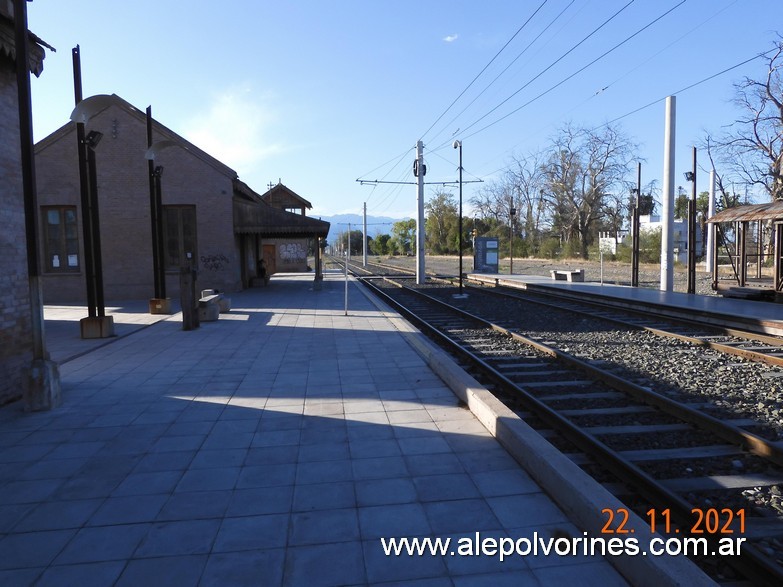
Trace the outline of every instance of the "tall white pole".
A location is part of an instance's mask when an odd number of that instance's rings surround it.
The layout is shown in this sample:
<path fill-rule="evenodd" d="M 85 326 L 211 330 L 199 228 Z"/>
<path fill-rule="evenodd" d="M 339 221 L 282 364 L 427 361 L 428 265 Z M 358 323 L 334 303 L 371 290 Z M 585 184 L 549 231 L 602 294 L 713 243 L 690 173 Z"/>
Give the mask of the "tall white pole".
<path fill-rule="evenodd" d="M 350 243 L 351 223 L 348 223 L 348 237 L 347 241 L 348 245 L 345 254 L 345 279 L 344 296 L 345 316 L 349 315 L 348 314 L 348 263 L 350 259 Z"/>
<path fill-rule="evenodd" d="M 424 193 L 424 180 L 425 170 L 423 158 L 423 143 L 420 139 L 416 144 L 417 154 L 416 163 L 417 169 L 417 210 L 418 208 L 416 227 L 416 284 L 424 284 L 426 279 L 425 270 L 425 261 L 424 257 L 425 241 Z"/>
<path fill-rule="evenodd" d="M 673 263 L 673 230 L 674 196 L 675 150 L 676 96 L 670 96 L 666 98 L 665 119 L 664 154 L 663 181 L 662 208 L 661 268 L 660 279 L 660 291 L 673 291 L 674 268 Z"/>
<path fill-rule="evenodd" d="M 710 265 L 712 261 L 714 250 L 714 238 L 715 228 L 714 224 L 709 223 L 705 225 L 707 228 L 706 263 L 706 271 L 709 271 Z M 709 181 L 708 210 L 708 218 L 711 218 L 715 213 L 715 170 L 710 170 Z"/>
<path fill-rule="evenodd" d="M 368 259 L 367 246 L 367 218 L 366 201 L 363 205 L 363 267 L 367 266 Z"/>

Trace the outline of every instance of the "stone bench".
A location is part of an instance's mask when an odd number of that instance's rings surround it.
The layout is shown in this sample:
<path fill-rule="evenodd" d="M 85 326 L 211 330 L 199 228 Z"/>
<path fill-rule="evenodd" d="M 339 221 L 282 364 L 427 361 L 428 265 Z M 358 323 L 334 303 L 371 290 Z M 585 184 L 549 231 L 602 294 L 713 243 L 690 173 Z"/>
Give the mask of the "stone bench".
<path fill-rule="evenodd" d="M 228 312 L 231 308 L 231 303 L 229 298 L 224 297 L 222 293 L 212 289 L 202 290 L 198 305 L 200 321 L 215 321 L 219 319 L 219 314 Z"/>
<path fill-rule="evenodd" d="M 570 282 L 584 282 L 584 272 L 583 268 L 578 270 L 550 270 L 551 277 L 555 280 L 562 280 Z"/>

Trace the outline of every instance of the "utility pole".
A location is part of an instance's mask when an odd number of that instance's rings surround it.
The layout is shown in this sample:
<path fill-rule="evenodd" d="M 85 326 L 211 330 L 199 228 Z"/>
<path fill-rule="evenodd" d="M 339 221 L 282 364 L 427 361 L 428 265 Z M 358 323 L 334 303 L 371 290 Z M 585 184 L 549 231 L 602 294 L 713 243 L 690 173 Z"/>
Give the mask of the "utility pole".
<path fill-rule="evenodd" d="M 414 174 L 417 179 L 417 211 L 416 234 L 416 283 L 419 285 L 424 284 L 426 279 L 424 254 L 425 244 L 424 192 L 424 177 L 426 170 L 423 159 L 423 143 L 420 139 L 416 144 L 416 148 L 417 152 L 414 164 Z"/>
<path fill-rule="evenodd" d="M 673 280 L 674 274 L 672 258 L 673 248 L 674 181 L 675 153 L 676 96 L 670 96 L 666 98 L 665 118 L 662 208 L 661 268 L 660 273 L 660 291 L 673 291 Z"/>
<path fill-rule="evenodd" d="M 363 267 L 366 268 L 368 260 L 367 247 L 367 216 L 366 201 L 363 205 Z"/>

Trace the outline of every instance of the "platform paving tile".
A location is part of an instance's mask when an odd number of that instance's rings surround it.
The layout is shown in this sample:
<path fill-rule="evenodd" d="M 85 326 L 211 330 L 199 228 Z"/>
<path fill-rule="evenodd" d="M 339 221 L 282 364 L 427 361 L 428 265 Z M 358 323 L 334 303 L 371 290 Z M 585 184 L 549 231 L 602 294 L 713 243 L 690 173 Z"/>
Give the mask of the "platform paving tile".
<path fill-rule="evenodd" d="M 370 300 L 351 284 L 351 313 L 343 316 L 341 280 L 327 274 L 320 292 L 312 291 L 312 276 L 276 275 L 269 287 L 232 295 L 233 312 L 192 332 L 182 332 L 177 315 L 163 319 L 138 312 L 138 322 L 158 322 L 61 364 L 64 407 L 47 413 L 25 414 L 15 405 L 0 408 L 0 580 L 2 585 L 385 585 L 537 585 L 573 583 L 585 572 L 595 572 L 605 586 L 623 583 L 605 560 L 584 557 L 562 562 L 521 557 L 501 564 L 494 556 L 385 555 L 380 538 L 406 538 L 523 537 L 534 531 L 577 533 L 562 514 L 464 407 Z M 56 356 L 67 358 L 77 342 L 69 335 L 68 341 L 51 340 Z M 69 315 L 77 319 L 84 310 L 74 307 Z"/>

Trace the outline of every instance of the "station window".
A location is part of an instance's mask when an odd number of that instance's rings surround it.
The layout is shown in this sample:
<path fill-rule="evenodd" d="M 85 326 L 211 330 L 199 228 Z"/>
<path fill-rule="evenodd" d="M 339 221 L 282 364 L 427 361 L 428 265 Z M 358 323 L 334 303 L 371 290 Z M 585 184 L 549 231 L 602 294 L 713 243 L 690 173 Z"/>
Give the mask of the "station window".
<path fill-rule="evenodd" d="M 77 213 L 76 206 L 48 206 L 42 208 L 44 239 L 45 271 L 59 273 L 80 271 L 79 247 Z"/>
<path fill-rule="evenodd" d="M 197 259 L 196 242 L 196 206 L 164 206 L 163 214 L 165 262 L 167 270 L 176 270 L 187 264 L 187 253 L 191 253 L 193 259 Z"/>

